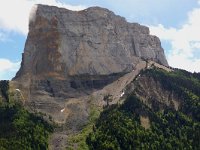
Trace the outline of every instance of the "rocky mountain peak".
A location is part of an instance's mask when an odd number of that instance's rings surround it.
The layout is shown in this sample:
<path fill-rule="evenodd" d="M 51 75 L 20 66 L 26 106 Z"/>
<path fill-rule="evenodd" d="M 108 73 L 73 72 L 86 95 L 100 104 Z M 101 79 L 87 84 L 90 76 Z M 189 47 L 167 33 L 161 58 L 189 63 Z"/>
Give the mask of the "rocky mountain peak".
<path fill-rule="evenodd" d="M 23 59 L 21 67 L 15 78 L 25 75 L 39 76 L 41 77 L 58 76 L 65 79 L 70 76 L 74 76 L 86 74 L 91 75 L 107 75 L 115 73 L 126 73 L 132 71 L 136 64 L 139 58 L 150 59 L 154 61 L 167 66 L 168 65 L 159 39 L 155 36 L 149 35 L 149 28 L 138 24 L 139 23 L 129 23 L 122 17 L 116 15 L 112 12 L 104 8 L 97 7 L 93 7 L 80 11 L 73 11 L 53 6 L 39 5 L 35 5 L 31 13 L 29 27 L 29 31 L 23 55 Z"/>
<path fill-rule="evenodd" d="M 155 36 L 150 35 L 149 28 L 136 23 L 129 23 L 123 18 L 106 9 L 98 7 L 93 7 L 80 11 L 73 11 L 62 8 L 42 5 L 35 5 L 31 12 L 29 26 L 29 31 L 25 46 L 21 67 L 16 76 L 12 81 L 0 81 L 0 129 L 0 149 L 60 149 L 157 149 L 200 149 L 199 143 L 200 119 L 200 107 L 199 103 L 200 97 L 200 73 L 191 73 L 184 70 L 176 69 L 168 66 L 159 38 Z"/>
<path fill-rule="evenodd" d="M 106 9 L 98 7 L 93 7 L 80 11 L 73 11 L 53 6 L 35 5 L 31 12 L 29 24 L 29 31 L 25 46 L 20 69 L 13 80 L 14 87 L 22 92 L 26 106 L 33 111 L 38 111 L 51 116 L 56 122 L 61 123 L 67 122 L 70 127 L 77 129 L 86 123 L 88 119 L 91 99 L 95 96 L 96 102 L 91 102 L 101 106 L 105 103 L 102 100 L 103 95 L 115 93 L 116 101 L 119 99 L 120 92 L 126 87 L 139 72 L 147 66 L 146 62 L 142 59 L 153 61 L 168 66 L 159 38 L 149 34 L 149 28 L 136 23 L 129 23 L 122 17 L 116 15 L 112 12 Z M 96 92 L 93 96 L 90 95 Z M 97 91 L 102 90 L 102 92 Z"/>

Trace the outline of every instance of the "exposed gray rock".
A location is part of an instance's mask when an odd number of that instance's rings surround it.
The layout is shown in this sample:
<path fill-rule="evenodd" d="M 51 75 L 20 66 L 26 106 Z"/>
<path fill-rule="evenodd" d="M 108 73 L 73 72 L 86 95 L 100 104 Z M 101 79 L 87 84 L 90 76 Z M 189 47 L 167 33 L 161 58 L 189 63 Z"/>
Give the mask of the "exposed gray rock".
<path fill-rule="evenodd" d="M 16 77 L 27 74 L 36 75 L 40 75 L 40 77 L 49 76 L 64 78 L 68 78 L 68 76 L 83 75 L 83 74 L 92 75 L 108 75 L 114 73 L 122 73 L 130 72 L 135 66 L 134 56 L 153 60 L 167 66 L 168 65 L 159 39 L 155 36 L 149 35 L 149 28 L 135 23 L 129 23 L 123 18 L 104 8 L 94 7 L 81 11 L 71 11 L 66 9 L 42 5 L 37 5 L 34 16 L 30 21 L 28 38 L 27 39 L 23 56 L 23 60 L 21 68 Z"/>
<path fill-rule="evenodd" d="M 94 7 L 81 11 L 71 11 L 66 9 L 42 5 L 37 5 L 32 13 L 29 25 L 29 31 L 24 50 L 21 67 L 14 79 L 17 87 L 21 90 L 26 101 L 24 104 L 34 111 L 40 111 L 52 116 L 55 121 L 59 123 L 67 122 L 68 127 L 78 129 L 86 124 L 89 113 L 89 105 L 83 97 L 101 88 L 117 79 L 123 75 L 134 70 L 137 64 L 141 62 L 141 58 L 150 59 L 164 65 L 168 66 L 160 41 L 156 36 L 149 35 L 149 28 L 135 23 L 129 23 L 123 18 L 106 9 Z"/>

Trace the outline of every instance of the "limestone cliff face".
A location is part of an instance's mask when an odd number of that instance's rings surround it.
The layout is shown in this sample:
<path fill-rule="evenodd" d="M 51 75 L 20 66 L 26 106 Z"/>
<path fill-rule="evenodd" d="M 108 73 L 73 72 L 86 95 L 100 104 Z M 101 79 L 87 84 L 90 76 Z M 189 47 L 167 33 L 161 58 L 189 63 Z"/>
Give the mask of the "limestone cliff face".
<path fill-rule="evenodd" d="M 114 81 L 118 82 L 110 87 L 111 91 L 119 92 L 115 95 L 120 95 L 120 90 L 115 90 L 119 85 L 122 90 L 129 80 L 124 80 L 123 84 L 119 84 L 117 79 L 127 73 L 131 72 L 133 76 L 146 66 L 139 67 L 145 62 L 140 59 L 149 59 L 164 65 L 168 65 L 159 39 L 155 36 L 149 35 L 149 29 L 136 23 L 129 23 L 123 18 L 106 9 L 94 7 L 81 11 L 71 11 L 66 9 L 42 5 L 36 5 L 31 14 L 29 25 L 29 31 L 22 59 L 21 67 L 14 79 L 15 87 L 21 90 L 27 107 L 34 111 L 39 111 L 52 116 L 54 120 L 59 123 L 66 123 L 69 128 L 78 129 L 86 123 L 90 113 L 90 108 L 91 102 L 102 106 L 102 97 L 108 93 L 106 90 L 99 95 L 97 91 Z M 95 97 L 90 95 L 96 91 Z M 131 74 L 127 77 L 131 79 Z"/>
<path fill-rule="evenodd" d="M 159 39 L 155 36 L 150 35 L 148 27 L 143 26 L 136 23 L 129 23 L 123 18 L 104 8 L 94 7 L 86 9 L 82 11 L 71 11 L 66 9 L 42 5 L 36 5 L 29 24 L 29 32 L 24 51 L 22 64 L 20 69 L 15 78 L 19 78 L 25 75 L 32 76 L 36 76 L 41 78 L 52 77 L 56 77 L 61 79 L 65 79 L 73 76 L 88 75 L 109 75 L 115 73 L 126 73 L 133 70 L 139 58 L 150 59 L 167 66 L 168 65 Z"/>

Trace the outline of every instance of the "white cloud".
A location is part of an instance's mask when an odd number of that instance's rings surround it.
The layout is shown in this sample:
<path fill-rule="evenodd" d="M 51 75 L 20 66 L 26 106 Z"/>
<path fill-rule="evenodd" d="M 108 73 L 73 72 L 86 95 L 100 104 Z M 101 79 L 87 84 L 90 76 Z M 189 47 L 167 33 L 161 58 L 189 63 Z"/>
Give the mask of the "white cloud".
<path fill-rule="evenodd" d="M 180 55 L 172 55 L 168 58 L 168 62 L 169 60 L 170 64 L 174 64 L 174 67 L 179 68 L 181 68 L 192 72 L 197 71 L 195 72 L 200 72 L 200 59 L 189 59 L 186 55 L 182 54 L 178 54 Z"/>
<path fill-rule="evenodd" d="M 7 59 L 1 58 L 0 59 L 0 80 L 7 80 L 13 77 L 9 75 L 12 75 L 18 70 L 20 66 L 20 62 L 13 62 Z"/>
<path fill-rule="evenodd" d="M 200 41 L 196 42 L 191 42 L 191 44 L 190 44 L 193 49 L 200 49 Z"/>
<path fill-rule="evenodd" d="M 84 6 L 78 5 L 80 6 L 75 6 L 69 5 L 62 3 L 57 0 L 4 0 L 6 1 L 2 1 L 0 7 L 0 29 L 2 29 L 8 31 L 16 31 L 18 32 L 26 35 L 28 31 L 28 24 L 29 14 L 31 9 L 34 4 L 44 4 L 57 6 L 67 8 L 73 10 L 80 10 L 85 8 Z"/>
<path fill-rule="evenodd" d="M 162 39 L 160 40 L 166 40 L 171 42 L 171 47 L 172 49 L 167 53 L 168 61 L 170 66 L 185 69 L 189 71 L 193 71 L 200 72 L 200 55 L 196 57 L 196 54 L 200 53 L 200 21 L 199 19 L 200 13 L 200 8 L 197 8 L 192 10 L 192 11 L 188 13 L 188 18 L 186 23 L 180 28 L 179 29 L 175 28 L 166 28 L 162 25 L 160 24 L 157 26 L 150 26 L 151 35 L 152 34 L 156 35 Z"/>

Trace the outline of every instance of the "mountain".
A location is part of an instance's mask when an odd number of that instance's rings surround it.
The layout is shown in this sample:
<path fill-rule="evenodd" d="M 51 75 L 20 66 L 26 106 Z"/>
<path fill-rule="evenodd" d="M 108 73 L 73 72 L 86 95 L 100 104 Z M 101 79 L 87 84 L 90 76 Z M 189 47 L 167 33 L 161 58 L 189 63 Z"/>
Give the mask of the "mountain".
<path fill-rule="evenodd" d="M 135 23 L 129 23 L 123 18 L 106 9 L 98 7 L 93 7 L 80 11 L 73 11 L 57 7 L 42 5 L 36 5 L 33 9 L 31 13 L 29 25 L 29 31 L 22 57 L 21 67 L 13 80 L 18 88 L 23 91 L 23 95 L 26 100 L 25 104 L 33 111 L 39 111 L 52 116 L 55 121 L 59 123 L 65 123 L 67 119 L 71 127 L 76 129 L 85 124 L 89 115 L 87 101 L 82 97 L 89 95 L 94 92 L 117 80 L 120 77 L 137 69 L 137 65 L 141 63 L 143 59 L 148 59 L 159 63 L 163 65 L 168 66 L 160 41 L 156 36 L 149 35 L 149 28 Z M 64 109 L 64 113 L 60 112 Z"/>
<path fill-rule="evenodd" d="M 21 67 L 12 81 L 1 81 L 0 84 L 0 128 L 0 148 L 5 149 L 16 149 L 17 143 L 21 149 L 65 149 L 96 150 L 100 149 L 111 150 L 119 149 L 123 150 L 142 149 L 199 149 L 200 138 L 200 125 L 199 121 L 200 101 L 200 75 L 197 73 L 193 73 L 169 67 L 158 37 L 149 34 L 149 28 L 136 23 L 129 23 L 123 18 L 106 9 L 98 7 L 93 7 L 80 11 L 73 11 L 52 6 L 40 5 L 35 5 L 32 10 L 29 23 L 29 31 L 22 57 Z M 8 130 L 8 127 L 13 130 Z"/>
<path fill-rule="evenodd" d="M 40 5 L 36 5 L 33 9 L 33 11 L 30 17 L 29 27 L 29 31 L 23 55 L 23 59 L 21 67 L 15 78 L 27 76 L 29 77 L 34 76 L 42 78 L 51 77 L 63 79 L 67 79 L 72 76 L 88 75 L 92 76 L 99 75 L 105 75 L 126 73 L 131 71 L 137 63 L 137 57 L 147 59 L 149 59 L 167 66 L 168 65 L 159 39 L 155 36 L 150 35 L 148 27 L 143 26 L 136 23 L 129 23 L 123 18 L 106 9 L 98 7 L 93 7 L 77 12 L 50 6 Z"/>

